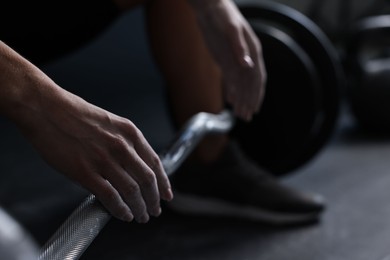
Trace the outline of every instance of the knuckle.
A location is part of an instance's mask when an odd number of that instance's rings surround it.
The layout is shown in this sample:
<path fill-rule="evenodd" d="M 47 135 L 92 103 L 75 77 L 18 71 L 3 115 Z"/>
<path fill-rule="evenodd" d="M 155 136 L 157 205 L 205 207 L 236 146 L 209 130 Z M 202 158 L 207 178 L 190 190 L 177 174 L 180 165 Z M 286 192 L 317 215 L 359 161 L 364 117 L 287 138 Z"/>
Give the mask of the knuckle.
<path fill-rule="evenodd" d="M 126 118 L 121 118 L 121 122 L 123 127 L 132 128 L 136 128 L 134 123 L 130 120 Z"/>
<path fill-rule="evenodd" d="M 140 192 L 140 189 L 138 185 L 136 184 L 131 183 L 131 184 L 126 185 L 126 186 L 123 191 L 123 196 L 127 198 L 131 198 L 135 197 L 136 194 Z"/>
<path fill-rule="evenodd" d="M 149 187 L 153 186 L 156 180 L 155 176 L 152 172 L 146 171 L 148 172 L 145 172 L 139 182 L 141 186 L 145 187 Z"/>
<path fill-rule="evenodd" d="M 126 141 L 122 136 L 118 135 L 112 137 L 110 142 L 112 149 L 115 153 L 116 154 L 125 154 L 128 149 L 128 145 Z"/>
<path fill-rule="evenodd" d="M 225 27 L 227 31 L 233 35 L 233 34 L 237 34 L 239 31 L 239 27 L 236 21 L 234 20 L 228 20 L 230 21 L 226 22 L 226 27 Z"/>
<path fill-rule="evenodd" d="M 120 217 L 128 210 L 127 206 L 123 202 L 118 195 L 113 189 L 106 187 L 102 187 L 96 194 L 96 196 L 101 203 L 115 215 L 115 216 Z"/>
<path fill-rule="evenodd" d="M 134 123 L 129 120 L 125 119 L 122 124 L 124 130 L 127 135 L 128 136 L 133 139 L 136 138 L 140 138 L 141 134 L 140 130 L 136 127 Z"/>
<path fill-rule="evenodd" d="M 161 169 L 162 168 L 162 164 L 160 159 L 157 154 L 153 154 L 151 157 L 150 162 L 150 168 L 155 172 Z"/>
<path fill-rule="evenodd" d="M 111 202 L 117 201 L 117 195 L 113 189 L 107 186 L 104 186 L 100 188 L 97 193 L 96 196 L 104 200 L 104 201 Z"/>
<path fill-rule="evenodd" d="M 236 23 L 232 22 L 230 22 L 226 24 L 226 34 L 233 42 L 237 44 L 239 43 L 241 38 L 240 37 L 240 33 L 241 33 L 239 28 Z"/>

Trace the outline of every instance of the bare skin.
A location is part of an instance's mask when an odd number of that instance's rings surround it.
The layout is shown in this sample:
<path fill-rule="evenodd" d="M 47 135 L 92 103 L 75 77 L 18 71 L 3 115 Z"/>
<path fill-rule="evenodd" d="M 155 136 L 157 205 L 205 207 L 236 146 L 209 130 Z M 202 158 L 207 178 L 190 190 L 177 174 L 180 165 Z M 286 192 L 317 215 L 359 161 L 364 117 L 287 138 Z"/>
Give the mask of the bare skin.
<path fill-rule="evenodd" d="M 52 167 L 94 194 L 114 217 L 127 221 L 147 222 L 151 216 L 161 215 L 160 199 L 170 201 L 173 197 L 169 181 L 158 157 L 140 131 L 132 122 L 109 112 L 90 103 L 60 87 L 37 67 L 21 56 L 0 40 L 0 113 L 15 123 L 46 161 Z M 248 121 L 260 108 L 264 94 L 266 75 L 261 54 L 261 45 L 233 3 L 229 0 L 154 0 L 148 2 L 147 15 L 151 44 L 157 61 L 170 85 L 175 116 L 181 124 L 190 116 L 199 111 L 219 112 L 226 101 L 232 105 L 237 116 Z M 222 136 L 204 140 L 200 150 L 209 159 L 214 158 L 223 147 L 226 137 Z M 145 1 L 140 0 L 113 0 L 125 11 Z M 173 52 L 185 48 L 190 57 L 182 56 L 185 52 Z M 183 40 L 185 44 L 175 48 L 178 39 Z M 173 28 L 169 26 L 172 21 L 179 26 Z"/>
<path fill-rule="evenodd" d="M 188 0 L 195 11 L 195 15 L 204 40 L 212 56 L 216 61 L 222 72 L 222 78 L 223 96 L 226 101 L 232 105 L 236 116 L 249 122 L 255 113 L 259 112 L 265 93 L 266 72 L 262 55 L 261 44 L 253 31 L 234 3 L 230 0 Z"/>
<path fill-rule="evenodd" d="M 52 167 L 92 192 L 115 217 L 127 221 L 132 221 L 134 217 L 138 222 L 143 223 L 149 221 L 149 215 L 157 216 L 161 213 L 160 199 L 171 200 L 173 196 L 170 188 L 170 184 L 157 155 L 150 146 L 138 128 L 127 119 L 120 117 L 93 105 L 61 88 L 36 67 L 4 44 L 0 42 L 0 77 L 0 110 L 3 115 L 11 119 L 21 130 L 42 156 Z"/>
<path fill-rule="evenodd" d="M 224 0 L 165 0 L 163 1 L 152 1 L 147 5 L 146 18 L 147 26 L 152 52 L 166 82 L 174 120 L 177 125 L 181 126 L 194 114 L 203 111 L 213 113 L 217 113 L 224 109 L 226 103 L 230 103 L 234 109 L 236 116 L 249 121 L 254 114 L 259 111 L 265 91 L 266 73 L 259 40 L 255 35 L 237 8 L 232 2 Z M 205 138 L 199 145 L 194 154 L 195 159 L 207 162 L 215 160 L 223 149 L 228 139 L 226 135 L 217 135 Z"/>

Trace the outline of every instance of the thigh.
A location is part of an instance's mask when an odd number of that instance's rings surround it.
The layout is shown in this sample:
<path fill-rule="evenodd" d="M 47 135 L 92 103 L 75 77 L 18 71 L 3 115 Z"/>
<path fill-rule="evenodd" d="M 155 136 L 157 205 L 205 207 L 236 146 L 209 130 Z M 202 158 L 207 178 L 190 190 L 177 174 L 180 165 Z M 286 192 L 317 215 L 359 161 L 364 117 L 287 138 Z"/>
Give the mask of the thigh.
<path fill-rule="evenodd" d="M 0 4 L 0 39 L 21 54 L 36 64 L 41 64 L 60 57 L 65 54 L 78 48 L 90 41 L 100 33 L 117 17 L 120 12 L 119 8 L 110 0 L 75 0 L 45 1 L 41 0 L 37 1 L 17 1 L 10 0 L 4 1 Z"/>

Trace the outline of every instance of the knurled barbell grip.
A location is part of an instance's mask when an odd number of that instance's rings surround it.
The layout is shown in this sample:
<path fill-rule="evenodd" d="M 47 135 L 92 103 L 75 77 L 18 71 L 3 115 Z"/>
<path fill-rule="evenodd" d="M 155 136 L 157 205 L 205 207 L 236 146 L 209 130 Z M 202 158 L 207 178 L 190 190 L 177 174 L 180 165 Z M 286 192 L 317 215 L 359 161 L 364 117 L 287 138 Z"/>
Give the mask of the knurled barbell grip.
<path fill-rule="evenodd" d="M 41 249 L 38 260 L 78 260 L 95 238 L 108 222 L 112 216 L 91 193 L 75 210 L 52 236 Z M 225 133 L 229 131 L 234 124 L 234 117 L 230 111 L 225 110 L 218 114 L 214 114 L 202 112 L 195 115 L 189 120 L 166 150 L 162 152 L 160 156 L 165 172 L 169 177 L 178 168 L 205 135 L 212 134 Z"/>

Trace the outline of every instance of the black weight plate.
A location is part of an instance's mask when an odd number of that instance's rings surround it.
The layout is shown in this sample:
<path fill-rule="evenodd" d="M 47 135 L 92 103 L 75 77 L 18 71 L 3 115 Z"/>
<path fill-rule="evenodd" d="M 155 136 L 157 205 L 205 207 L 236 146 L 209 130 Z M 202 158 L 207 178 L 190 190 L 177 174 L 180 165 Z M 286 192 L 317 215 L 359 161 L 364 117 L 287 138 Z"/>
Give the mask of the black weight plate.
<path fill-rule="evenodd" d="M 365 71 L 364 65 L 370 60 L 385 56 L 389 57 L 390 35 L 390 15 L 377 15 L 379 16 L 366 17 L 358 21 L 350 28 L 347 39 L 345 43 L 345 48 L 346 52 L 345 57 L 345 70 L 351 81 L 360 81 L 360 77 Z M 384 50 L 388 53 L 379 53 Z M 356 84 L 360 82 L 352 82 Z"/>
<path fill-rule="evenodd" d="M 377 134 L 382 134 L 387 135 L 390 131 L 390 120 L 389 113 L 390 105 L 389 101 L 390 95 L 389 87 L 390 77 L 390 15 L 376 15 L 361 19 L 354 23 L 349 32 L 346 43 L 346 56 L 345 65 L 348 78 L 348 99 L 351 110 L 357 122 L 364 130 Z"/>
<path fill-rule="evenodd" d="M 251 25 L 257 36 L 261 39 L 268 78 L 265 100 L 260 113 L 249 123 L 238 121 L 232 133 L 247 154 L 259 164 L 275 173 L 285 172 L 295 166 L 296 162 L 300 160 L 301 155 L 296 151 L 303 151 L 310 145 L 312 132 L 320 109 L 320 84 L 317 72 L 314 69 L 314 65 L 308 56 L 291 37 L 277 28 L 261 23 L 252 23 Z"/>
<path fill-rule="evenodd" d="M 377 49 L 381 49 L 386 48 L 390 46 L 390 15 L 379 15 L 375 16 L 366 17 L 357 21 L 352 27 L 347 38 L 346 46 L 347 56 L 348 60 L 352 60 L 354 62 L 363 58 L 367 51 L 371 53 L 373 48 Z"/>
<path fill-rule="evenodd" d="M 304 15 L 296 10 L 283 4 L 272 2 L 263 1 L 259 2 L 249 1 L 238 1 L 237 5 L 250 24 L 259 23 L 267 24 L 276 27 L 290 36 L 300 46 L 313 62 L 315 71 L 317 71 L 320 83 L 320 100 L 315 100 L 320 107 L 316 120 L 308 137 L 310 140 L 310 144 L 299 144 L 289 152 L 294 150 L 296 155 L 293 159 L 286 161 L 281 160 L 279 155 L 283 153 L 283 149 L 292 149 L 280 147 L 279 154 L 275 154 L 273 158 L 269 159 L 271 162 L 260 160 L 261 165 L 274 173 L 280 175 L 288 173 L 304 165 L 317 154 L 320 149 L 325 145 L 333 133 L 338 117 L 341 99 L 341 91 L 344 84 L 344 77 L 341 65 L 336 50 L 330 41 L 320 28 Z M 299 124 L 299 122 L 295 123 L 293 119 L 291 124 Z M 267 148 L 272 149 L 272 144 Z M 313 109 L 308 106 L 308 110 Z M 252 153 L 248 149 L 248 154 Z M 262 39 L 260 37 L 261 42 L 264 44 Z"/>

